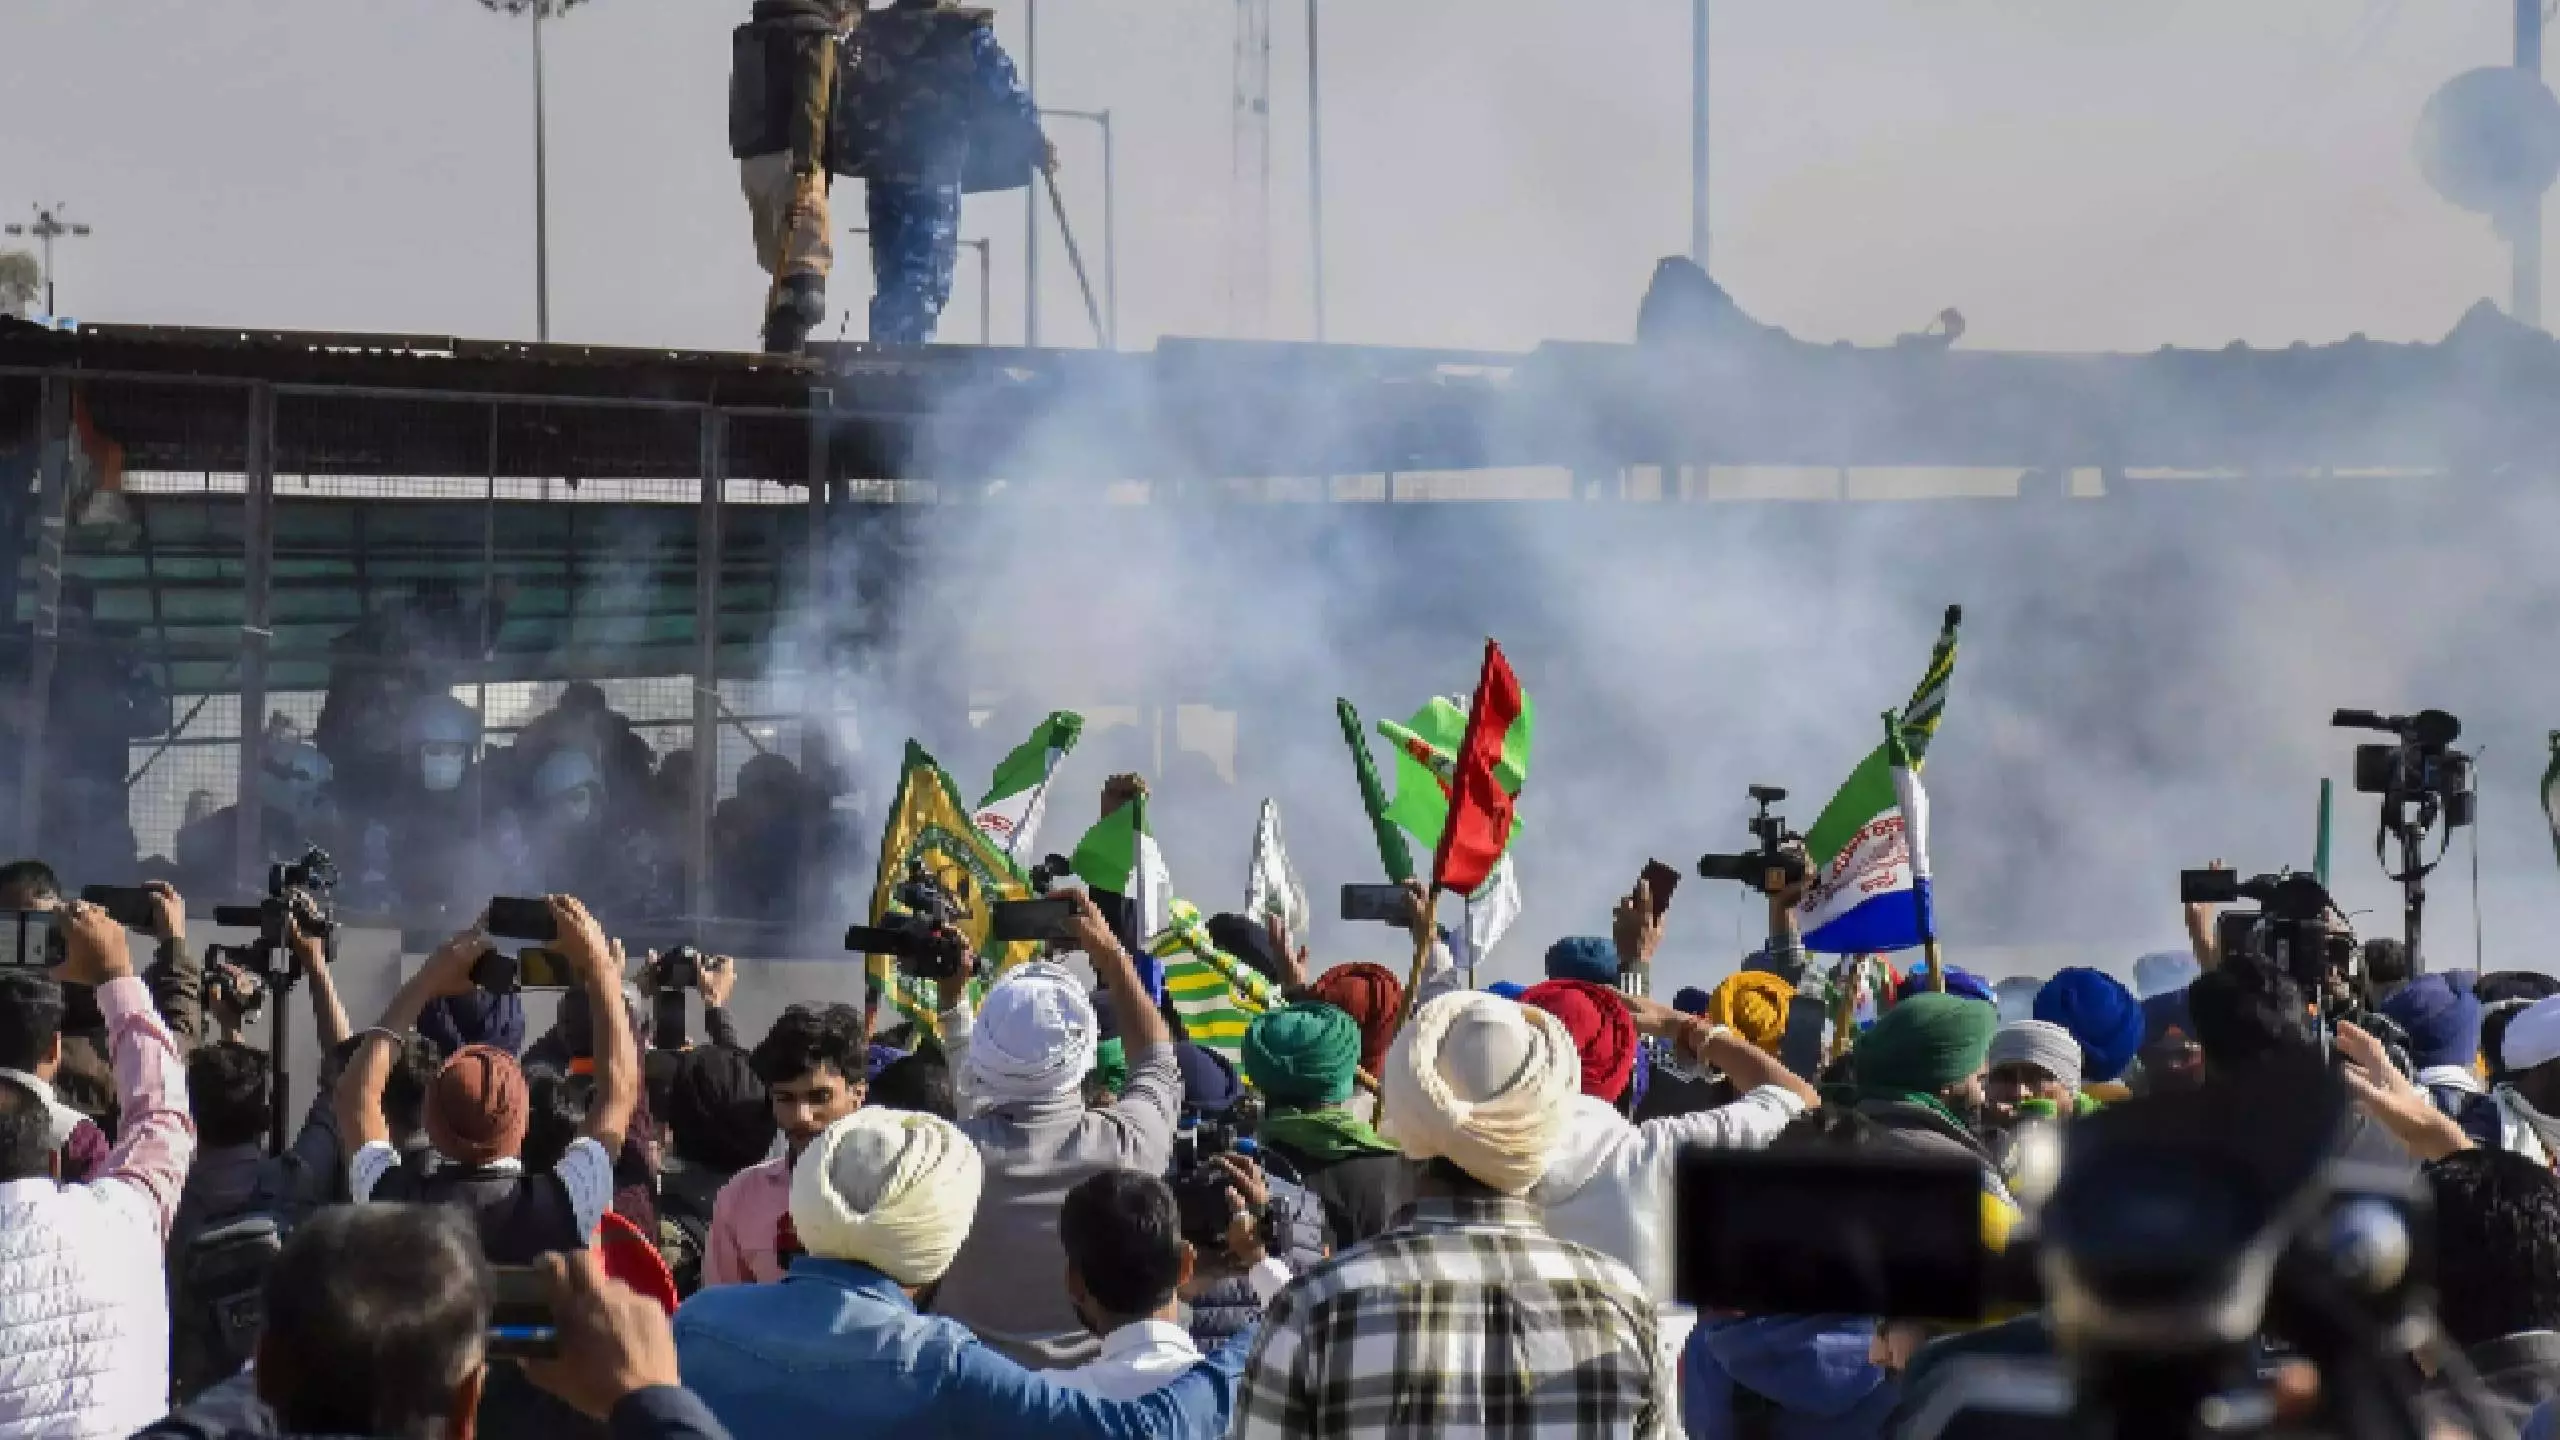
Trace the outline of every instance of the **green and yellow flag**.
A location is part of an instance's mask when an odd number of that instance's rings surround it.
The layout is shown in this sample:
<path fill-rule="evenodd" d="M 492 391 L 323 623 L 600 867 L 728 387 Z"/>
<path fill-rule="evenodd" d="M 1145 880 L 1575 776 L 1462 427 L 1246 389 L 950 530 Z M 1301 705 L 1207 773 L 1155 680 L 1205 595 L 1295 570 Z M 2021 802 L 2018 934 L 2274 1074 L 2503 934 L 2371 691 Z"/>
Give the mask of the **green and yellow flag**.
<path fill-rule="evenodd" d="M 973 820 L 953 780 L 920 745 L 910 739 L 893 805 L 879 846 L 880 863 L 869 919 L 876 926 L 890 910 L 893 892 L 916 860 L 964 905 L 959 926 L 974 950 L 987 955 L 999 971 L 1037 954 L 1036 943 L 1020 942 L 989 950 L 993 902 L 1030 897 L 1027 876 Z M 872 954 L 867 961 L 869 976 L 888 1002 L 924 1030 L 939 1034 L 933 984 L 900 974 L 892 957 Z"/>
<path fill-rule="evenodd" d="M 1284 1003 L 1276 987 L 1260 972 L 1218 949 L 1211 941 L 1199 909 L 1185 900 L 1171 902 L 1169 923 L 1150 945 L 1151 954 L 1162 962 L 1165 993 L 1181 1017 L 1191 1042 L 1220 1053 L 1239 1065 L 1243 1036 L 1255 1016 Z"/>

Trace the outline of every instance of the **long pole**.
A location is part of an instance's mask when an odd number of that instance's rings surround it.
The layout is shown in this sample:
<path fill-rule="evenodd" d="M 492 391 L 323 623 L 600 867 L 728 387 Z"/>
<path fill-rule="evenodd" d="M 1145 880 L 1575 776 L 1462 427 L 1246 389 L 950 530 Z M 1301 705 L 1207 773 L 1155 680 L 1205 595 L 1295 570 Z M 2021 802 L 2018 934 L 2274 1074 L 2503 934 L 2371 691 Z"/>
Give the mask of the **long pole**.
<path fill-rule="evenodd" d="M 2511 312 L 2514 319 L 2539 327 L 2542 323 L 2542 255 L 2543 201 L 2539 193 L 2521 203 L 2508 225 L 2511 250 Z M 2543 0 L 2514 0 L 2514 67 L 2538 78 L 2541 74 L 2543 47 Z"/>
<path fill-rule="evenodd" d="M 1039 291 L 1040 186 L 1035 182 L 1026 191 L 1025 278 L 1025 314 L 1024 331 L 1026 348 L 1037 348 L 1041 342 Z M 1038 93 L 1037 74 L 1037 0 L 1025 0 L 1024 82 L 1036 99 Z"/>
<path fill-rule="evenodd" d="M 1119 332 L 1116 271 L 1116 156 L 1111 111 L 1105 110 L 1043 109 L 1038 112 L 1043 118 L 1061 118 L 1095 124 L 1100 132 L 1103 151 L 1103 236 L 1104 302 L 1103 349 L 1116 349 Z"/>
<path fill-rule="evenodd" d="M 537 2 L 532 8 L 532 43 L 534 90 L 535 220 L 537 339 L 547 344 L 550 337 L 548 318 L 547 199 L 547 154 L 542 35 L 545 5 Z"/>
<path fill-rule="evenodd" d="M 1693 0 L 1692 34 L 1692 134 L 1690 259 L 1704 270 L 1709 258 L 1709 40 L 1710 0 Z"/>
<path fill-rule="evenodd" d="M 1307 0 L 1308 173 L 1313 337 L 1321 344 L 1327 337 L 1326 310 L 1325 233 L 1323 218 L 1323 185 L 1319 16 L 1320 0 Z"/>

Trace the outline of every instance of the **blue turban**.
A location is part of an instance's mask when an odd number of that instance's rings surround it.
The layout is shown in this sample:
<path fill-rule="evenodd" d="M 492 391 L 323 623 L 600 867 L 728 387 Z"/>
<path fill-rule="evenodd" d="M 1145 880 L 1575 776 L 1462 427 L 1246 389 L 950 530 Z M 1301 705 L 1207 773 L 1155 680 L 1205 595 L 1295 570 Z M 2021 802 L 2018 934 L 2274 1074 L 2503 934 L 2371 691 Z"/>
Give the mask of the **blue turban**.
<path fill-rule="evenodd" d="M 1997 1006 L 1997 998 L 1991 985 L 1981 978 L 1959 967 L 1950 966 L 1947 971 L 1946 990 L 1948 994 Z M 1933 988 L 1928 965 L 1924 962 L 1915 966 L 1898 984 L 1895 997 L 1897 1003 L 1922 993 L 1933 993 Z"/>
<path fill-rule="evenodd" d="M 1619 957 L 1612 941 L 1604 937 L 1576 936 L 1558 940 L 1545 952 L 1544 967 L 1546 978 L 1578 980 L 1614 987 L 1619 979 Z"/>
<path fill-rule="evenodd" d="M 1518 1002 L 1528 987 L 1515 982 L 1497 981 L 1490 983 L 1485 987 L 1488 993 L 1513 1001 Z"/>
<path fill-rule="evenodd" d="M 884 1070 L 897 1061 L 906 1058 L 910 1052 L 888 1045 L 874 1042 L 869 1044 L 866 1056 L 866 1081 L 876 1081 Z"/>
<path fill-rule="evenodd" d="M 1704 1016 L 1709 1006 L 1711 997 L 1708 991 L 1692 986 L 1684 986 L 1677 991 L 1672 1002 L 1673 1008 L 1681 1013 L 1693 1016 Z"/>
<path fill-rule="evenodd" d="M 2146 1029 L 2142 1006 L 2127 987 L 2104 972 L 2085 967 L 2070 967 L 2057 972 L 2037 995 L 2033 1018 L 2063 1026 L 2079 1041 L 2084 1055 L 2083 1078 L 2090 1083 L 2112 1082 L 2120 1077 L 2141 1046 Z"/>
<path fill-rule="evenodd" d="M 2418 1067 L 2470 1067 L 2479 1056 L 2482 1004 L 2467 985 L 2457 985 L 2445 973 L 2419 975 L 2380 1006 L 2383 1014 L 2400 1025 L 2407 1035 L 2411 1061 Z"/>
<path fill-rule="evenodd" d="M 1232 1063 L 1223 1055 L 1192 1042 L 1182 1042 L 1174 1049 L 1184 1088 L 1186 1109 L 1205 1115 L 1222 1115 L 1232 1109 L 1242 1094 L 1242 1084 Z"/>

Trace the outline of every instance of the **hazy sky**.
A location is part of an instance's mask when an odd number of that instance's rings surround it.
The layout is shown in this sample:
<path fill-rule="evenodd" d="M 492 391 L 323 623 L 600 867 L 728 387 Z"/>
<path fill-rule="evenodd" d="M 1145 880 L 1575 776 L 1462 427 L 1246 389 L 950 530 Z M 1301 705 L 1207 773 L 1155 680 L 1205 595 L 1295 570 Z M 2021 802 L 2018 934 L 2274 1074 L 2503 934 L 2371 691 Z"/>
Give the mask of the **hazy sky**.
<path fill-rule="evenodd" d="M 2442 204 L 2417 177 L 2408 142 L 2424 98 L 2457 71 L 2506 59 L 2505 0 L 1717 0 L 1715 269 L 1749 310 L 1808 337 L 1882 340 L 1956 304 L 1982 346 L 2085 348 L 2440 335 L 2471 300 L 2505 292 L 2506 254 L 2485 221 Z M 59 198 L 99 232 L 62 256 L 63 308 L 95 319 L 527 336 L 533 331 L 527 29 L 466 0 L 9 0 L 0 9 L 0 208 Z M 1324 16 L 1332 318 L 1337 339 L 1501 348 L 1625 334 L 1652 259 L 1686 243 L 1687 5 L 1680 0 L 1333 0 Z M 751 342 L 761 287 L 724 135 L 727 35 L 745 0 L 595 0 L 550 30 L 555 336 L 601 342 L 733 347 Z M 1121 131 L 1124 337 L 1225 333 L 1233 12 L 1221 0 L 1047 0 L 1038 90 L 1048 104 L 1115 110 Z M 1276 0 L 1273 334 L 1305 334 L 1303 0 Z M 1020 335 L 1021 199 L 971 201 L 965 232 L 996 237 L 998 336 Z M 1099 246 L 1098 153 L 1084 129 L 1059 132 L 1088 248 Z M 1053 240 L 1043 292 L 1049 339 L 1082 339 L 1078 306 Z M 964 273 L 946 331 L 975 336 L 974 282 Z M 1003 37 L 1019 51 L 1025 0 L 1000 0 Z M 868 293 L 859 262 L 837 287 L 838 309 Z M 844 187 L 838 223 L 858 223 L 858 187 Z"/>

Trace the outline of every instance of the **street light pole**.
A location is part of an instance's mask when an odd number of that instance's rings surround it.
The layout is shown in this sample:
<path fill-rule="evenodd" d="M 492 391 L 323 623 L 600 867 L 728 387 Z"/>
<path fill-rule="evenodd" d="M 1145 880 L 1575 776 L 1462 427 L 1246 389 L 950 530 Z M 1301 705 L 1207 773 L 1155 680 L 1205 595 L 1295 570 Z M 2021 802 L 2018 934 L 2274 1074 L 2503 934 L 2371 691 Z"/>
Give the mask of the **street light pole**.
<path fill-rule="evenodd" d="M 1709 40 L 1710 0 L 1693 0 L 1691 217 L 1690 222 L 1690 259 L 1703 270 L 1709 265 Z"/>
<path fill-rule="evenodd" d="M 2542 323 L 2542 281 L 2543 195 L 2537 193 L 2519 203 L 2507 226 L 2511 252 L 2511 317 L 2538 328 Z M 2514 67 L 2538 79 L 2542 72 L 2544 17 L 2543 0 L 2514 0 Z"/>
<path fill-rule="evenodd" d="M 61 201 L 49 206 L 35 206 L 36 219 L 31 223 L 11 223 L 5 226 L 5 233 L 11 237 L 35 237 L 39 245 L 47 317 L 58 317 L 60 313 L 56 296 L 54 253 L 55 240 L 63 238 L 87 238 L 92 230 L 86 223 L 68 222 L 61 217 L 66 208 Z"/>
<path fill-rule="evenodd" d="M 1110 110 L 1043 109 L 1039 113 L 1043 116 L 1096 124 L 1100 131 L 1103 150 L 1102 184 L 1104 189 L 1103 256 L 1105 307 L 1104 348 L 1116 350 L 1120 333 L 1116 276 L 1116 187 L 1114 135 Z"/>
<path fill-rule="evenodd" d="M 1024 331 L 1026 348 L 1037 348 L 1040 342 L 1039 269 L 1039 179 L 1035 176 L 1026 191 L 1025 274 L 1025 314 Z M 1037 0 L 1025 0 L 1025 41 L 1023 75 L 1025 86 L 1037 100 Z"/>
<path fill-rule="evenodd" d="M 1306 0 L 1307 36 L 1307 86 L 1308 170 L 1313 338 L 1320 343 L 1327 338 L 1326 311 L 1325 235 L 1323 216 L 1322 143 L 1320 69 L 1319 0 Z"/>
<path fill-rule="evenodd" d="M 548 314 L 547 187 L 547 136 L 542 39 L 545 5 L 537 2 L 532 9 L 532 43 L 534 94 L 535 216 L 537 340 L 546 344 L 550 337 Z"/>

